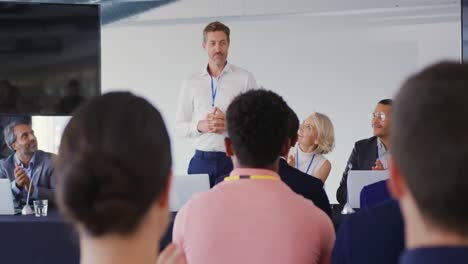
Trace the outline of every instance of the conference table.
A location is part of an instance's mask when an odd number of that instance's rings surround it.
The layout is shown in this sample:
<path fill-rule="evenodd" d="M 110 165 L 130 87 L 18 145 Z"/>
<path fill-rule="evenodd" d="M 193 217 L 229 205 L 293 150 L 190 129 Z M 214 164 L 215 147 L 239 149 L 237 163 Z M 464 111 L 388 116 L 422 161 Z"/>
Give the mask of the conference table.
<path fill-rule="evenodd" d="M 13 264 L 56 264 L 79 264 L 79 245 L 78 236 L 71 224 L 62 217 L 57 210 L 51 209 L 46 217 L 36 217 L 33 215 L 0 215 L 0 263 Z M 173 219 L 177 213 L 172 213 L 172 220 L 168 229 L 159 246 L 163 248 L 172 241 L 172 233 Z"/>
<path fill-rule="evenodd" d="M 0 215 L 0 263 L 15 264 L 79 264 L 80 258 L 78 236 L 71 224 L 66 221 L 55 208 L 48 212 L 48 217 L 36 217 L 33 215 L 14 215 L 8 216 L 4 215 Z M 166 247 L 172 240 L 172 229 L 176 212 L 173 212 L 169 226 L 165 234 L 160 243 L 160 249 Z M 347 215 L 341 215 L 341 206 L 336 204 L 333 208 L 333 221 L 337 230 L 341 221 L 349 216 Z"/>

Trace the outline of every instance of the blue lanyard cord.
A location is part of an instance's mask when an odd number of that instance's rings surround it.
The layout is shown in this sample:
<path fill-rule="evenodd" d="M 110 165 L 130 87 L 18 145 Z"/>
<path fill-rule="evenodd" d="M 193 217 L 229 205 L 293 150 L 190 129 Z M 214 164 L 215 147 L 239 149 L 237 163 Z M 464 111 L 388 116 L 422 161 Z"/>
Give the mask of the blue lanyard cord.
<path fill-rule="evenodd" d="M 211 80 L 211 85 L 212 101 L 212 107 L 216 106 L 215 105 L 215 101 L 217 93 L 218 85 L 216 86 L 214 86 L 213 78 L 214 77 L 210 76 Z M 219 77 L 218 80 L 219 82 Z"/>
<path fill-rule="evenodd" d="M 296 169 L 299 169 L 299 165 L 298 160 L 299 160 L 298 151 L 299 146 L 297 146 L 296 153 Z M 308 173 L 308 172 L 312 164 L 315 157 L 315 154 L 313 154 L 313 155 L 310 162 L 309 163 L 309 164 L 306 171 L 305 172 L 307 175 Z"/>

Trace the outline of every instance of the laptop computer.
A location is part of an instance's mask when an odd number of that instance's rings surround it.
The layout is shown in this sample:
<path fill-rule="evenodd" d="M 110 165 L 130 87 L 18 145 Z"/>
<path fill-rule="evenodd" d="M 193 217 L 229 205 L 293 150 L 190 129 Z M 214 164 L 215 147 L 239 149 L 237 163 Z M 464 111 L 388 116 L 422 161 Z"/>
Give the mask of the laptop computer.
<path fill-rule="evenodd" d="M 172 179 L 170 192 L 169 205 L 171 212 L 176 212 L 180 210 L 183 206 L 195 193 L 204 192 L 210 190 L 209 174 L 191 174 L 189 175 L 174 175 Z"/>
<path fill-rule="evenodd" d="M 377 171 L 369 170 L 350 170 L 348 174 L 347 182 L 348 194 L 348 205 L 352 208 L 360 208 L 360 193 L 362 189 L 366 186 L 379 181 L 385 180 L 389 178 L 389 170 L 381 170 Z"/>
<path fill-rule="evenodd" d="M 14 215 L 15 213 L 14 205 L 13 200 L 13 195 L 11 189 L 11 184 L 9 180 L 10 179 L 0 179 L 0 215 Z"/>

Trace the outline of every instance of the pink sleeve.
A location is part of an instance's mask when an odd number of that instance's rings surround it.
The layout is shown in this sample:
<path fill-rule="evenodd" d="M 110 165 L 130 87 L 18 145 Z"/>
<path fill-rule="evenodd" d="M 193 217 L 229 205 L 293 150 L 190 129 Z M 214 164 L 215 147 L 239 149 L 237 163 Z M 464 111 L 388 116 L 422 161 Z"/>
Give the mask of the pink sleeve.
<path fill-rule="evenodd" d="M 328 217 L 324 215 L 325 216 L 323 222 L 322 236 L 323 237 L 322 242 L 323 240 L 322 249 L 322 257 L 320 261 L 320 263 L 325 264 L 330 264 L 331 262 L 331 256 L 335 241 L 335 232 L 334 227 L 331 221 Z"/>
<path fill-rule="evenodd" d="M 181 249 L 184 249 L 184 237 L 186 218 L 186 211 L 187 206 L 184 206 L 177 214 L 175 219 L 174 222 L 173 232 L 172 237 L 173 243 L 177 244 Z"/>

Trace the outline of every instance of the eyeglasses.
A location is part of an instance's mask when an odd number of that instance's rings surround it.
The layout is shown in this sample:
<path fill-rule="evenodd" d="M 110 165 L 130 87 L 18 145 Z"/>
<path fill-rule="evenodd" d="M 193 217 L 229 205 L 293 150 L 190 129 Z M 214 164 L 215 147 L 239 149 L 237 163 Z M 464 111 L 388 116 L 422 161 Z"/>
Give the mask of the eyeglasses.
<path fill-rule="evenodd" d="M 370 114 L 369 117 L 372 121 L 373 120 L 377 118 L 378 118 L 382 121 L 385 121 L 386 116 L 384 112 L 374 112 Z"/>

